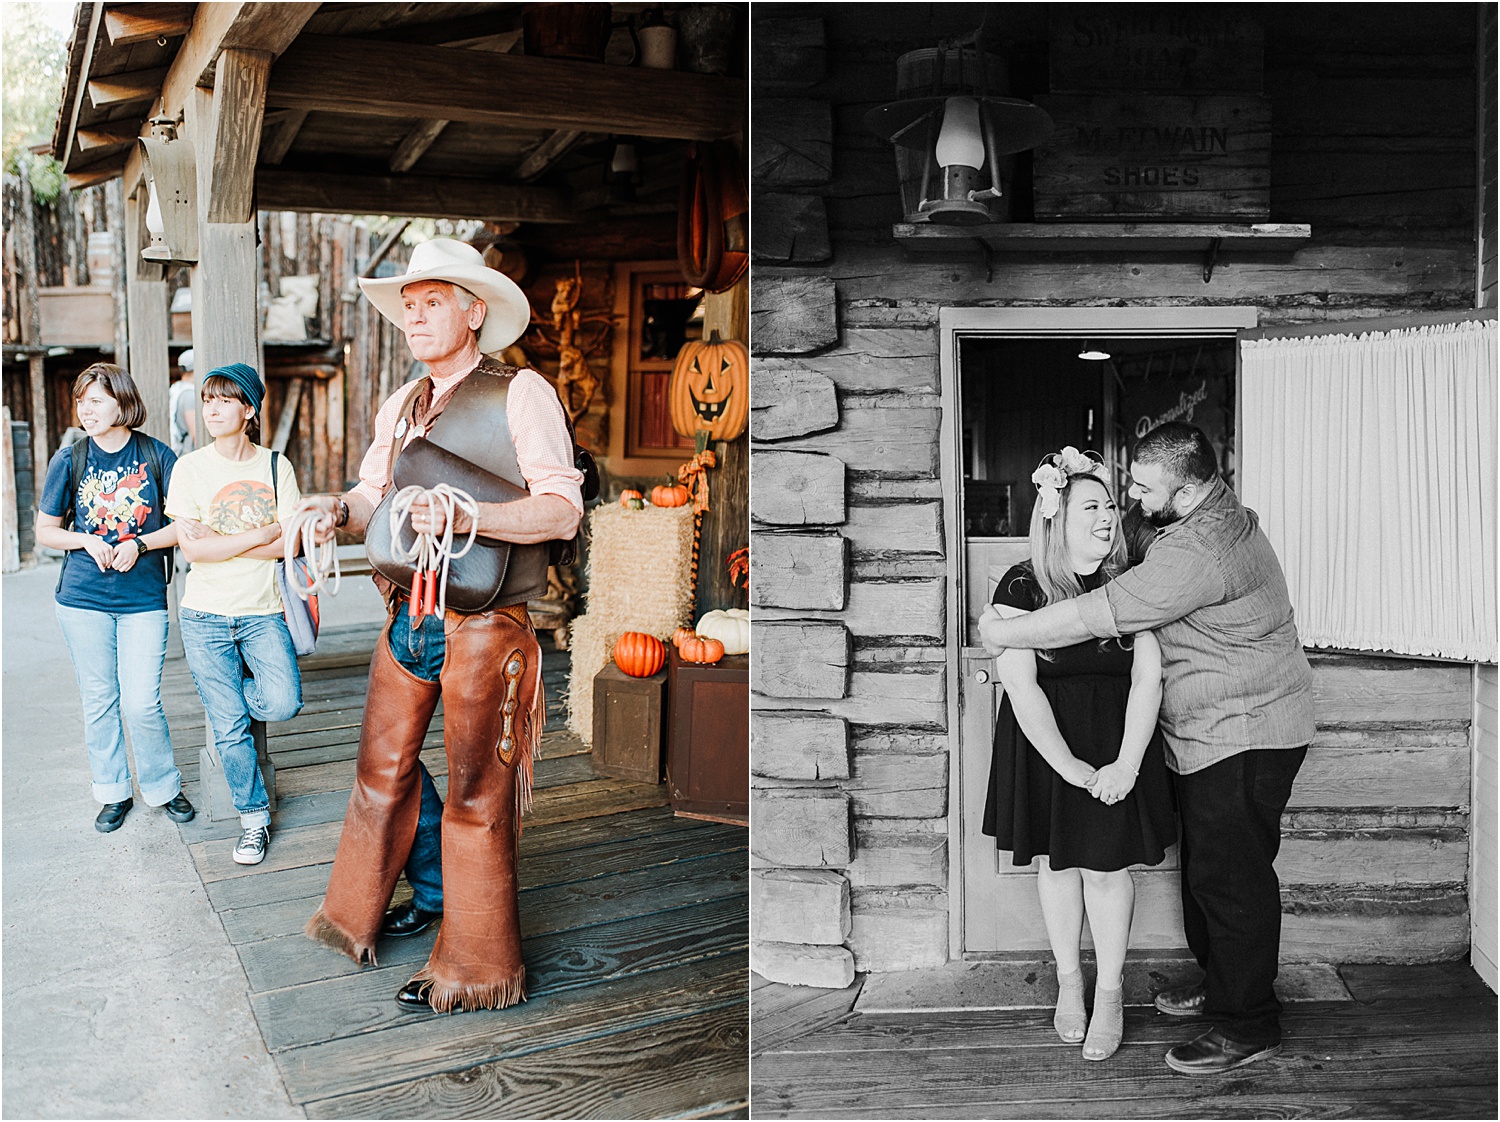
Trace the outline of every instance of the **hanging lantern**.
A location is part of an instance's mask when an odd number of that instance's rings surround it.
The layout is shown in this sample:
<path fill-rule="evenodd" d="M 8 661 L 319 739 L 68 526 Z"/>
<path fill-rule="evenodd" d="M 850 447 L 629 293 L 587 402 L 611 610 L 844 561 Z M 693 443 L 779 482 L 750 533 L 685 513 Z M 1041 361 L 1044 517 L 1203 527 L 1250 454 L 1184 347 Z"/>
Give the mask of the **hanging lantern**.
<path fill-rule="evenodd" d="M 195 264 L 198 258 L 198 223 L 196 197 L 196 162 L 192 143 L 176 136 L 177 119 L 160 116 L 150 120 L 152 136 L 139 138 L 148 195 L 145 222 L 151 241 L 141 252 L 142 259 L 153 262 Z"/>
<path fill-rule="evenodd" d="M 1002 187 L 1015 162 L 1005 158 L 1038 145 L 1050 136 L 1053 126 L 1047 113 L 1030 102 L 1000 95 L 1008 87 L 1003 59 L 970 47 L 941 46 L 909 52 L 897 59 L 897 100 L 873 109 L 865 118 L 868 129 L 894 143 L 906 222 L 972 225 L 1008 220 L 1008 202 Z"/>
<path fill-rule="evenodd" d="M 642 181 L 636 144 L 630 139 L 622 138 L 615 143 L 609 164 L 606 179 L 607 196 L 611 202 L 635 202 L 638 188 Z"/>

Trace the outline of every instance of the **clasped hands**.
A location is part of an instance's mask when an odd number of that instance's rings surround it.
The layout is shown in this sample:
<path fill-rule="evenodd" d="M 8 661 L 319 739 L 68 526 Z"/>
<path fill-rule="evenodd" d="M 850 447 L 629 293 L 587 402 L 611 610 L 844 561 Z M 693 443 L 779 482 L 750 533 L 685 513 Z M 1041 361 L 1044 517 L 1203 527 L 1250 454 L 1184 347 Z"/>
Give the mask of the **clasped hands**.
<path fill-rule="evenodd" d="M 84 548 L 101 572 L 112 570 L 120 572 L 126 572 L 132 569 L 140 553 L 139 549 L 134 538 L 125 539 L 113 547 L 100 538 L 91 536 Z"/>
<path fill-rule="evenodd" d="M 1088 774 L 1077 785 L 1083 786 L 1096 798 L 1108 805 L 1118 803 L 1133 789 L 1137 777 L 1135 772 L 1126 765 L 1117 760 L 1097 769 L 1089 770 L 1087 765 L 1078 760 L 1078 767 Z"/>

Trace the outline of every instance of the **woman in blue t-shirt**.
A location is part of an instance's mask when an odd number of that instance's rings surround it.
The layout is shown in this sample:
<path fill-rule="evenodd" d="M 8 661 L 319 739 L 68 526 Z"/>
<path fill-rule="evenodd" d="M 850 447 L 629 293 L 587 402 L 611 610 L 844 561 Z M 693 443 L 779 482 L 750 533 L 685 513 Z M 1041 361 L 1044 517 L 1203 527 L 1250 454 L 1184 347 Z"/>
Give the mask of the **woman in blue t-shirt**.
<path fill-rule="evenodd" d="M 119 828 L 134 802 L 122 720 L 129 725 L 142 797 L 180 823 L 194 818 L 194 809 L 183 793 L 159 692 L 169 625 L 166 600 L 167 564 L 178 533 L 162 513 L 175 457 L 170 447 L 137 430 L 146 421 L 146 411 L 130 374 L 115 364 L 97 363 L 84 370 L 74 382 L 73 395 L 85 445 L 61 448 L 49 462 L 36 521 L 36 540 L 42 545 L 66 552 L 56 591 L 57 615 L 80 685 L 94 798 L 104 805 L 93 825 L 103 834 Z"/>

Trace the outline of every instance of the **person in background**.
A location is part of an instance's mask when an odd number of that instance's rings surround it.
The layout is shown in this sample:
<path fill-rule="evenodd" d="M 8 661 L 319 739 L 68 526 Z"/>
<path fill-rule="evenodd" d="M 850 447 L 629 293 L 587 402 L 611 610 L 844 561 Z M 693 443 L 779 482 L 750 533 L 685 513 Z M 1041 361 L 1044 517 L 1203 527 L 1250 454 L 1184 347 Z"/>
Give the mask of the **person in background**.
<path fill-rule="evenodd" d="M 162 513 L 176 458 L 170 448 L 139 430 L 148 417 L 135 383 L 123 367 L 99 362 L 80 372 L 72 390 L 83 439 L 58 451 L 49 462 L 36 520 L 36 541 L 65 553 L 55 593 L 57 617 L 70 653 L 83 703 L 85 733 L 94 797 L 103 805 L 93 824 L 103 834 L 119 829 L 134 804 L 124 725 L 129 726 L 142 798 L 178 822 L 190 821 L 196 812 L 182 791 L 160 693 L 168 632 L 166 567 L 178 534 Z"/>
<path fill-rule="evenodd" d="M 287 721 L 301 709 L 300 673 L 275 578 L 275 561 L 283 556 L 282 525 L 301 500 L 292 464 L 255 442 L 265 390 L 257 372 L 239 363 L 211 370 L 202 385 L 203 419 L 213 442 L 181 458 L 168 493 L 167 508 L 178 526 L 181 549 L 191 565 L 181 603 L 180 621 L 184 651 L 213 733 L 214 742 L 243 829 L 232 858 L 243 865 L 263 861 L 270 838 L 269 798 L 257 760 L 250 720 Z"/>
<path fill-rule="evenodd" d="M 1145 629 L 1129 637 L 1084 641 L 1047 650 L 1007 649 L 995 661 L 1005 694 L 996 725 L 991 779 L 982 830 L 1021 867 L 1038 864 L 1037 888 L 1042 914 L 1056 962 L 1059 992 L 1053 1026 L 1066 1043 L 1082 1042 L 1084 1059 L 1102 1062 L 1116 1052 L 1124 1035 L 1123 972 L 1134 914 L 1133 864 L 1158 865 L 1176 838 L 1176 824 L 1157 715 L 1161 696 L 1161 657 L 1155 637 Z M 1026 612 L 1073 599 L 1118 577 L 1126 569 L 1126 546 L 1119 515 L 1100 461 L 1069 446 L 1047 457 L 1031 478 L 1039 489 L 1030 527 L 1031 559 L 1008 570 L 997 585 L 993 603 Z M 1093 939 L 1097 971 L 1092 1019 L 1086 1016 L 1080 946 L 1085 915 Z"/>
<path fill-rule="evenodd" d="M 178 362 L 183 376 L 171 385 L 169 392 L 169 408 L 172 448 L 179 458 L 196 448 L 196 433 L 198 406 L 194 376 L 194 351 L 189 347 L 180 354 Z"/>

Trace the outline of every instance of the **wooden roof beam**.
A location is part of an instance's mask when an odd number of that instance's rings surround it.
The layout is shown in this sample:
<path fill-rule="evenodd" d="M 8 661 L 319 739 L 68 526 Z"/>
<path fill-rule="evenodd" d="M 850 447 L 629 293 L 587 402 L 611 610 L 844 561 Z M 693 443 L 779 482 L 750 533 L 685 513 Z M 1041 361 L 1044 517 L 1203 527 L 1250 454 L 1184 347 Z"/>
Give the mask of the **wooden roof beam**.
<path fill-rule="evenodd" d="M 173 114 L 183 107 L 192 88 L 212 86 L 216 64 L 222 51 L 233 48 L 264 51 L 275 57 L 284 51 L 319 7 L 318 3 L 217 2 L 198 4 L 193 22 L 161 86 L 163 109 Z"/>
<path fill-rule="evenodd" d="M 86 126 L 77 130 L 76 143 L 79 150 L 85 152 L 103 148 L 129 145 L 134 143 L 138 137 L 138 125 L 133 119 L 127 121 Z"/>
<path fill-rule="evenodd" d="M 739 80 L 683 72 L 607 66 L 572 61 L 345 38 L 302 35 L 283 54 L 272 69 L 267 105 L 362 115 L 453 120 L 504 127 L 573 129 L 679 139 L 711 139 L 731 135 L 743 127 L 746 83 Z"/>
<path fill-rule="evenodd" d="M 87 92 L 91 103 L 96 109 L 120 105 L 154 100 L 167 71 L 166 67 L 146 70 L 119 73 L 89 80 L 87 84 Z"/>
<path fill-rule="evenodd" d="M 104 12 L 104 25 L 112 46 L 120 46 L 163 38 L 176 38 L 185 35 L 192 26 L 195 5 L 187 3 L 133 3 L 126 6 L 115 5 Z"/>
<path fill-rule="evenodd" d="M 389 161 L 389 168 L 394 173 L 403 173 L 409 171 L 420 159 L 446 128 L 449 123 L 446 119 L 427 118 L 419 121 L 402 141 Z"/>
<path fill-rule="evenodd" d="M 103 3 L 97 0 L 91 4 L 80 4 L 75 14 L 74 34 L 69 46 L 66 86 L 54 132 L 53 154 L 66 168 L 73 151 L 77 123 L 87 85 L 87 77 L 103 13 Z"/>
<path fill-rule="evenodd" d="M 585 134 L 579 130 L 556 130 L 535 146 L 523 159 L 516 172 L 517 181 L 527 182 L 540 177 L 563 156 L 574 147 Z"/>
<path fill-rule="evenodd" d="M 307 119 L 310 110 L 281 110 L 264 114 L 264 127 L 273 131 L 268 141 L 264 137 L 260 148 L 260 162 L 265 165 L 275 166 L 281 163 Z"/>
<path fill-rule="evenodd" d="M 261 166 L 257 173 L 257 202 L 261 209 L 335 213 L 377 214 L 438 218 L 462 218 L 543 223 L 564 223 L 577 221 L 579 215 L 565 194 L 551 188 L 506 186 L 489 180 L 468 180 L 449 177 L 373 176 L 313 173 Z"/>

